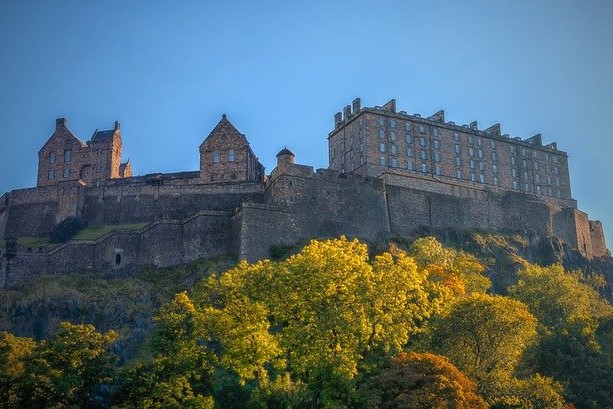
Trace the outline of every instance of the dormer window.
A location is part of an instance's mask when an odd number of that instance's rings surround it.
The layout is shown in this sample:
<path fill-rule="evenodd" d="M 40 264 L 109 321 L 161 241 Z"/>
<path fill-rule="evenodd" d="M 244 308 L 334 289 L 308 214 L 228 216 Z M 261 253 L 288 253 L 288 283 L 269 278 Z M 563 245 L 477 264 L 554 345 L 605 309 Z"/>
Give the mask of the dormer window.
<path fill-rule="evenodd" d="M 72 153 L 71 149 L 66 149 L 64 152 L 64 162 L 70 162 L 72 157 Z"/>
<path fill-rule="evenodd" d="M 233 162 L 235 160 L 235 156 L 234 149 L 229 149 L 228 154 L 228 161 Z"/>
<path fill-rule="evenodd" d="M 214 150 L 213 155 L 213 162 L 216 163 L 220 162 L 220 154 L 219 150 Z"/>
<path fill-rule="evenodd" d="M 49 155 L 49 162 L 50 164 L 54 164 L 56 161 L 56 156 L 55 152 L 51 152 Z"/>

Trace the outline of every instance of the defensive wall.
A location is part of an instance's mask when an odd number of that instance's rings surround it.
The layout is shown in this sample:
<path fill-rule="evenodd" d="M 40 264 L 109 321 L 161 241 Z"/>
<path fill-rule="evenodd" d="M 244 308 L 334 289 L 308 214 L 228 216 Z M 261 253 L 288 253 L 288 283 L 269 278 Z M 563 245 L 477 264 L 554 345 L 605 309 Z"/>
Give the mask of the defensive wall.
<path fill-rule="evenodd" d="M 248 182 L 211 184 L 199 184 L 190 172 L 171 175 L 158 174 L 118 180 L 100 187 L 86 187 L 77 183 L 13 191 L 0 198 L 0 232 L 4 231 L 5 245 L 0 258 L 0 285 L 18 284 L 25 276 L 84 270 L 105 270 L 137 265 L 173 266 L 200 258 L 228 254 L 251 261 L 269 257 L 271 246 L 292 245 L 309 239 L 343 235 L 360 238 L 372 243 L 392 237 L 411 237 L 421 227 L 526 231 L 544 235 L 554 235 L 580 251 L 587 259 L 608 255 L 601 224 L 590 220 L 587 215 L 573 207 L 561 207 L 530 194 L 490 189 L 480 186 L 449 184 L 431 177 L 417 178 L 390 172 L 376 178 L 325 170 L 314 171 L 312 167 L 280 162 L 264 184 Z M 72 240 L 61 245 L 21 246 L 12 237 L 45 237 L 58 222 L 69 216 L 80 217 L 92 226 L 134 223 L 148 223 L 139 230 L 116 230 L 94 240 Z"/>

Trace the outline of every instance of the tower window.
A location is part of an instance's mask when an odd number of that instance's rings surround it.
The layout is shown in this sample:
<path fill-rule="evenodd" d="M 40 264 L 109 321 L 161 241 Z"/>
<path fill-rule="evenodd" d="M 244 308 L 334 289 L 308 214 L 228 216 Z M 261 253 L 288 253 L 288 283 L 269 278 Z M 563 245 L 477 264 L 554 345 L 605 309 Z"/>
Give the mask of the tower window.
<path fill-rule="evenodd" d="M 55 171 L 54 170 L 50 170 L 49 172 L 48 170 L 47 178 L 50 180 L 54 179 L 55 175 Z"/>
<path fill-rule="evenodd" d="M 235 160 L 235 156 L 234 149 L 229 149 L 228 154 L 228 159 L 231 163 L 232 162 Z"/>
<path fill-rule="evenodd" d="M 220 154 L 219 150 L 214 150 L 213 155 L 213 162 L 218 163 L 220 160 Z"/>
<path fill-rule="evenodd" d="M 49 163 L 52 164 L 56 162 L 56 156 L 55 152 L 51 152 L 49 155 Z"/>

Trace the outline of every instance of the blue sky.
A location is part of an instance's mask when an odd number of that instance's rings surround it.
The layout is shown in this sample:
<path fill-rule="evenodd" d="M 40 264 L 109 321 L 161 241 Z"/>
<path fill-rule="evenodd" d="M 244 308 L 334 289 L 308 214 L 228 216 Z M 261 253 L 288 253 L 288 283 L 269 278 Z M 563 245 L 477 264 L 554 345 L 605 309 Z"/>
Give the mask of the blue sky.
<path fill-rule="evenodd" d="M 0 16 L 0 119 L 2 126 L 0 153 L 0 192 L 36 185 L 37 152 L 53 131 L 55 117 L 67 116 L 69 128 L 84 141 L 97 129 L 110 129 L 116 119 L 121 121 L 125 158 L 131 158 L 135 174 L 198 169 L 198 146 L 224 113 L 247 137 L 269 173 L 275 165 L 275 153 L 286 145 L 296 153 L 298 163 L 327 167 L 327 133 L 332 129 L 333 115 L 357 96 L 365 106 L 380 105 L 396 97 L 399 110 L 428 115 L 444 108 L 447 119 L 462 124 L 477 120 L 481 129 L 500 121 L 503 133 L 526 138 L 541 132 L 545 143 L 557 141 L 559 149 L 569 152 L 573 195 L 591 218 L 604 221 L 609 246 L 613 246 L 613 184 L 610 167 L 613 150 L 610 121 L 613 116 L 613 2 L 596 0 L 584 1 L 355 1 L 257 1 L 212 2 L 36 1 L 4 2 Z"/>

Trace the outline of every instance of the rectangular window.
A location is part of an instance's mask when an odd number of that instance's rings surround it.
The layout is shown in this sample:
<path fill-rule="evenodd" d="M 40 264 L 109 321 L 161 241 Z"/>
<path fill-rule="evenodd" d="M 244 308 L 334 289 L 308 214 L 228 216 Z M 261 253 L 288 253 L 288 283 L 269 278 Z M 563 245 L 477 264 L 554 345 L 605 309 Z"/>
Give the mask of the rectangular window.
<path fill-rule="evenodd" d="M 380 165 L 385 166 L 386 164 L 386 158 L 382 156 L 380 158 Z"/>
<path fill-rule="evenodd" d="M 528 179 L 528 172 L 526 171 L 524 171 L 524 179 Z"/>
<path fill-rule="evenodd" d="M 476 174 L 472 172 L 470 174 L 470 178 L 471 182 L 475 182 L 476 180 Z"/>
<path fill-rule="evenodd" d="M 527 160 L 523 159 L 525 160 L 522 160 L 522 165 L 525 169 L 527 166 Z"/>
<path fill-rule="evenodd" d="M 461 170 L 457 169 L 459 170 L 456 170 L 456 178 L 461 180 L 462 178 L 462 174 Z"/>
<path fill-rule="evenodd" d="M 405 130 L 408 132 L 412 130 L 412 126 L 410 122 L 406 122 L 405 125 Z"/>
<path fill-rule="evenodd" d="M 460 157 L 456 157 L 456 166 L 461 166 L 461 159 Z"/>
<path fill-rule="evenodd" d="M 459 134 L 456 131 L 454 134 L 454 140 L 457 142 L 459 142 L 460 138 Z"/>
<path fill-rule="evenodd" d="M 437 165 L 435 167 L 435 174 L 440 176 L 441 174 L 441 167 Z"/>
<path fill-rule="evenodd" d="M 389 137 L 390 140 L 395 141 L 396 139 L 396 133 L 392 131 L 391 130 Z"/>
<path fill-rule="evenodd" d="M 539 174 L 535 174 L 535 181 L 536 183 L 540 183 L 540 176 Z"/>
<path fill-rule="evenodd" d="M 415 170 L 414 169 L 414 162 L 411 160 L 410 159 L 407 163 L 407 169 L 411 171 Z"/>
<path fill-rule="evenodd" d="M 493 164 L 492 167 L 493 174 L 494 172 L 495 174 L 498 173 L 498 168 L 496 164 Z"/>
<path fill-rule="evenodd" d="M 517 147 L 513 145 L 512 147 L 511 145 L 511 151 L 512 155 L 516 155 L 517 153 Z"/>
<path fill-rule="evenodd" d="M 413 139 L 412 135 L 408 134 L 406 136 L 406 140 L 407 144 L 413 144 Z"/>
<path fill-rule="evenodd" d="M 102 149 L 100 148 L 98 148 L 96 152 L 97 156 L 101 156 L 102 152 Z"/>
<path fill-rule="evenodd" d="M 391 165 L 393 168 L 397 168 L 398 166 L 398 162 L 396 158 L 391 158 Z"/>
<path fill-rule="evenodd" d="M 435 158 L 435 162 L 437 162 L 437 163 L 441 161 L 441 157 L 439 153 L 437 152 L 435 152 L 434 157 Z"/>
<path fill-rule="evenodd" d="M 414 153 L 413 154 L 413 149 L 409 147 L 407 147 L 406 150 L 406 155 L 410 157 L 412 157 Z"/>
<path fill-rule="evenodd" d="M 64 162 L 69 162 L 71 161 L 72 153 L 71 149 L 66 149 L 64 152 Z"/>
<path fill-rule="evenodd" d="M 493 184 L 496 186 L 500 185 L 499 184 L 498 178 L 496 177 L 494 177 L 493 180 Z"/>
<path fill-rule="evenodd" d="M 483 171 L 485 170 L 485 162 L 480 162 L 479 167 L 480 170 Z"/>
<path fill-rule="evenodd" d="M 386 148 L 385 144 L 384 143 L 380 143 L 379 150 L 381 152 L 385 152 Z"/>
<path fill-rule="evenodd" d="M 460 145 L 456 144 L 455 146 L 455 150 L 456 154 L 460 154 L 461 152 L 461 150 Z"/>
<path fill-rule="evenodd" d="M 513 188 L 514 190 L 518 190 L 518 183 L 515 179 L 513 182 Z"/>
<path fill-rule="evenodd" d="M 483 158 L 483 151 L 484 150 L 480 149 L 479 148 L 478 153 L 479 158 Z"/>
<path fill-rule="evenodd" d="M 381 139 L 385 138 L 385 130 L 383 129 L 379 129 L 379 138 L 383 138 Z"/>
<path fill-rule="evenodd" d="M 70 169 L 65 168 L 64 170 L 63 168 L 63 178 L 68 178 L 70 175 Z"/>
<path fill-rule="evenodd" d="M 390 119 L 390 127 L 392 128 L 396 128 L 396 121 L 394 119 Z"/>
<path fill-rule="evenodd" d="M 424 137 L 420 137 L 420 146 L 425 147 L 426 145 L 426 141 Z"/>
<path fill-rule="evenodd" d="M 536 193 L 539 195 L 541 195 L 541 188 L 540 186 L 536 186 Z"/>
<path fill-rule="evenodd" d="M 427 167 L 426 163 L 422 163 L 421 166 L 421 171 L 424 173 L 428 172 L 427 171 Z"/>
<path fill-rule="evenodd" d="M 516 165 L 516 160 L 514 156 L 512 156 L 511 159 L 511 163 L 512 165 Z"/>
<path fill-rule="evenodd" d="M 485 178 L 484 174 L 481 174 L 479 175 L 480 183 L 485 183 Z"/>
<path fill-rule="evenodd" d="M 432 133 L 433 135 L 438 137 L 440 134 L 440 132 L 438 128 L 433 127 L 432 129 Z"/>
<path fill-rule="evenodd" d="M 51 152 L 49 155 L 49 163 L 52 164 L 56 162 L 56 156 L 55 152 Z"/>
<path fill-rule="evenodd" d="M 526 156 L 527 154 L 527 152 L 525 148 L 521 148 L 521 150 L 522 156 Z"/>
<path fill-rule="evenodd" d="M 217 163 L 220 162 L 220 154 L 219 150 L 214 150 L 213 155 L 213 162 Z"/>
<path fill-rule="evenodd" d="M 228 154 L 228 159 L 231 163 L 232 162 L 235 160 L 234 149 L 229 149 Z"/>
<path fill-rule="evenodd" d="M 473 169 L 475 168 L 475 164 L 474 160 L 470 160 L 470 168 Z"/>
<path fill-rule="evenodd" d="M 54 170 L 50 170 L 49 172 L 48 170 L 47 178 L 50 180 L 54 179 L 55 175 L 55 171 Z"/>
<path fill-rule="evenodd" d="M 397 146 L 395 144 L 391 144 L 390 148 L 391 152 L 391 154 L 396 155 L 397 153 Z"/>
<path fill-rule="evenodd" d="M 513 177 L 517 177 L 517 173 L 516 169 L 513 168 L 512 171 L 512 175 Z"/>
<path fill-rule="evenodd" d="M 469 147 L 469 155 L 472 156 L 473 156 L 474 152 L 473 148 L 471 147 Z"/>
<path fill-rule="evenodd" d="M 539 162 L 534 162 L 534 169 L 538 171 L 539 169 L 540 171 L 540 166 Z"/>
<path fill-rule="evenodd" d="M 419 130 L 420 134 L 424 134 L 425 132 L 425 126 L 421 124 L 419 126 Z"/>
<path fill-rule="evenodd" d="M 426 158 L 426 152 L 423 150 L 420 151 L 420 156 L 422 160 L 425 160 Z"/>
<path fill-rule="evenodd" d="M 482 146 L 482 140 L 481 138 L 477 138 L 477 142 L 479 146 Z"/>
<path fill-rule="evenodd" d="M 385 118 L 381 116 L 380 115 L 378 122 L 380 126 L 384 126 L 385 124 Z"/>
<path fill-rule="evenodd" d="M 492 149 L 495 149 L 496 147 L 496 142 L 495 140 L 491 140 L 490 143 Z"/>
<path fill-rule="evenodd" d="M 433 143 L 434 149 L 440 149 L 440 142 L 438 140 L 434 140 Z"/>
<path fill-rule="evenodd" d="M 470 135 L 468 137 L 468 141 L 471 145 L 473 142 L 473 137 L 474 136 Z"/>
<path fill-rule="evenodd" d="M 491 152 L 491 156 L 493 161 L 497 161 L 497 152 Z"/>

